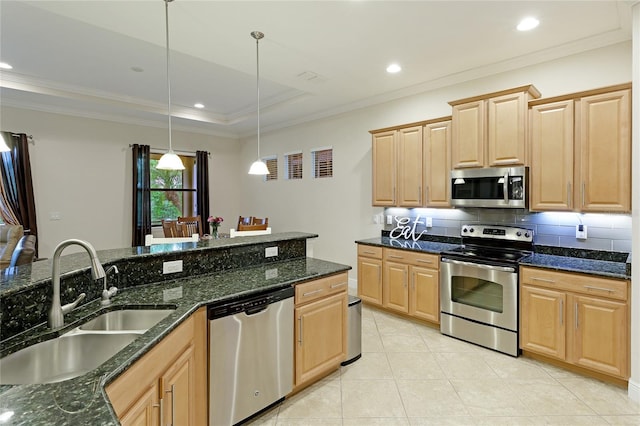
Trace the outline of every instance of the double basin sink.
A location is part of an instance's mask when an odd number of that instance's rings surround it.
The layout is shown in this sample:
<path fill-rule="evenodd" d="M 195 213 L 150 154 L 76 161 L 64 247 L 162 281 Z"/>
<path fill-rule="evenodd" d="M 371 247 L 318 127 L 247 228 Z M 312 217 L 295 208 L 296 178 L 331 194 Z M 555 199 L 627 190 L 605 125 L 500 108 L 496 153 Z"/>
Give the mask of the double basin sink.
<path fill-rule="evenodd" d="M 98 367 L 149 329 L 173 312 L 173 309 L 124 309 L 104 313 L 84 323 L 59 337 L 30 346 L 0 359 L 0 384 L 26 384 L 59 382 L 80 376 Z"/>

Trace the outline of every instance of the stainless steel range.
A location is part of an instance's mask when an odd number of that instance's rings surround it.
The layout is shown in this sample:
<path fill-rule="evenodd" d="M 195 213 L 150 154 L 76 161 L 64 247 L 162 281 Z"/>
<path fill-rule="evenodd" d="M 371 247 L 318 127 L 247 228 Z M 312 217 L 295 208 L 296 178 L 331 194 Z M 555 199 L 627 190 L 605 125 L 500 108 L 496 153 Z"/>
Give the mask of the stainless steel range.
<path fill-rule="evenodd" d="M 456 249 L 441 253 L 440 277 L 441 293 L 441 332 L 445 334 L 514 356 L 519 356 L 518 339 L 518 261 L 532 252 L 533 246 L 533 230 L 524 228 L 494 225 L 463 225 L 461 229 L 462 246 Z"/>

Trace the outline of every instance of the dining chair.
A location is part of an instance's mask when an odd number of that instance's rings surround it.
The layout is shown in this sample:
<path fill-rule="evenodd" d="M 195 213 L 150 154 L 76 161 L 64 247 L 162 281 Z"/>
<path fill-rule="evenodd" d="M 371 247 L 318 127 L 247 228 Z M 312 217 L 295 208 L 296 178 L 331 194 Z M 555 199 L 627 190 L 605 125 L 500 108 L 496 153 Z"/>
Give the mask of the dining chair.
<path fill-rule="evenodd" d="M 182 224 L 186 228 L 184 232 L 185 232 L 187 237 L 193 234 L 197 234 L 201 237 L 203 234 L 203 230 L 202 221 L 200 215 L 188 217 L 178 217 L 177 223 Z"/>
<path fill-rule="evenodd" d="M 186 237 L 192 235 L 186 233 L 185 225 L 181 224 L 174 220 L 165 220 L 161 220 L 164 236 L 167 238 Z"/>

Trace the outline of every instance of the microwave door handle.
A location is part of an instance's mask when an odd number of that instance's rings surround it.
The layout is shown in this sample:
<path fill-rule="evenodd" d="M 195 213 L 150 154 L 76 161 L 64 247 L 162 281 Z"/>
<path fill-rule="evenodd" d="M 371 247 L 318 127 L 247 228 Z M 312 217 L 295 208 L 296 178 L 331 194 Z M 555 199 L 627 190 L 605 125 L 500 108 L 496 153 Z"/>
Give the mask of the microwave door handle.
<path fill-rule="evenodd" d="M 503 185 L 503 189 L 504 201 L 507 205 L 509 203 L 508 184 L 509 175 L 508 171 L 507 171 L 504 176 Z"/>
<path fill-rule="evenodd" d="M 475 263 L 456 260 L 451 259 L 442 257 L 441 261 L 445 263 L 449 263 L 457 265 L 472 267 L 481 269 L 497 271 L 504 272 L 515 272 L 515 268 L 511 267 L 504 267 L 489 265 Z"/>

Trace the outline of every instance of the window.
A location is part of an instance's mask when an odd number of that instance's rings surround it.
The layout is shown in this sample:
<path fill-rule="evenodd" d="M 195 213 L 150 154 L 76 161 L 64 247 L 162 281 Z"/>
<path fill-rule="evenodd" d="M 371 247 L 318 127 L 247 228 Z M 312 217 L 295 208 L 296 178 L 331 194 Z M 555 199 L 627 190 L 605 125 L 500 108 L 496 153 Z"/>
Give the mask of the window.
<path fill-rule="evenodd" d="M 293 153 L 285 154 L 284 158 L 285 160 L 285 179 L 302 179 L 303 173 L 303 165 L 302 152 L 295 152 Z"/>
<path fill-rule="evenodd" d="M 278 178 L 278 169 L 277 158 L 276 156 L 273 156 L 264 158 L 266 164 L 269 171 L 269 175 L 265 175 L 265 181 L 277 180 Z"/>
<path fill-rule="evenodd" d="M 333 177 L 332 151 L 332 147 L 327 148 L 321 148 L 315 149 L 311 151 L 312 157 L 313 177 L 318 178 Z"/>
<path fill-rule="evenodd" d="M 162 153 L 152 153 L 150 156 L 150 186 L 151 208 L 151 222 L 154 227 L 160 225 L 162 219 L 176 219 L 180 216 L 193 216 L 196 209 L 196 188 L 195 165 L 195 157 L 180 155 L 186 170 L 158 170 L 156 166 Z"/>

